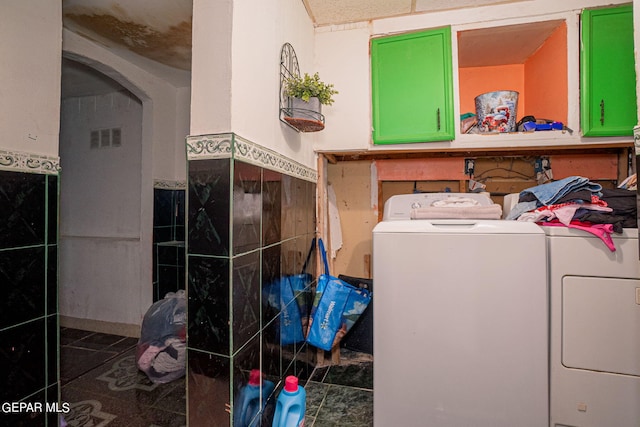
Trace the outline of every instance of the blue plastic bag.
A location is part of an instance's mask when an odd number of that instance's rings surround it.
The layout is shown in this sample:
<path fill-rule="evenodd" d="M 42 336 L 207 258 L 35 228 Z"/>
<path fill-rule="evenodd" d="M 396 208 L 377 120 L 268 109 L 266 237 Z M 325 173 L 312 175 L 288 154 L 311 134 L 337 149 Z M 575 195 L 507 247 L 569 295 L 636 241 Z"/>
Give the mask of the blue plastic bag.
<path fill-rule="evenodd" d="M 330 275 L 326 254 L 322 240 L 320 238 L 319 245 L 326 272 L 319 277 L 315 296 L 311 311 L 309 331 L 306 340 L 309 344 L 329 352 L 334 346 L 338 345 L 340 341 L 353 325 L 368 306 L 371 300 L 371 296 L 368 290 L 355 287 L 340 279 Z"/>
<path fill-rule="evenodd" d="M 279 278 L 264 289 L 263 296 L 270 307 L 279 311 L 278 319 L 279 321 L 279 336 L 281 345 L 289 345 L 304 342 L 309 317 L 311 297 L 309 287 L 312 281 L 312 275 L 304 272 L 315 248 L 315 239 L 314 239 L 302 269 L 302 273 L 294 275 L 286 275 Z"/>

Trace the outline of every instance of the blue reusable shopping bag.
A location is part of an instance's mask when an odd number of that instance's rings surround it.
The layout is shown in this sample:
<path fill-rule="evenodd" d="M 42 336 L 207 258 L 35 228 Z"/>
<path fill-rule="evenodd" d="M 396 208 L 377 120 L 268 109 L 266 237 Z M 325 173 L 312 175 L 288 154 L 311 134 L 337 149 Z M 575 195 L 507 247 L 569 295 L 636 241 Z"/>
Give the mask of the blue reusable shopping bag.
<path fill-rule="evenodd" d="M 312 275 L 305 272 L 312 255 L 315 248 L 315 240 L 314 238 L 300 274 L 290 275 L 285 275 L 277 279 L 263 290 L 263 297 L 270 307 L 279 311 L 278 317 L 279 325 L 278 331 L 281 345 L 287 345 L 299 343 L 305 341 L 305 336 L 304 332 L 307 327 L 310 308 L 309 309 L 311 299 L 309 287 L 312 281 Z"/>
<path fill-rule="evenodd" d="M 368 290 L 355 287 L 340 279 L 330 275 L 326 252 L 322 241 L 320 238 L 318 242 L 326 272 L 319 277 L 314 300 L 311 311 L 309 331 L 306 340 L 309 344 L 329 352 L 335 345 L 336 346 L 357 320 L 367 307 L 371 300 L 371 296 Z"/>

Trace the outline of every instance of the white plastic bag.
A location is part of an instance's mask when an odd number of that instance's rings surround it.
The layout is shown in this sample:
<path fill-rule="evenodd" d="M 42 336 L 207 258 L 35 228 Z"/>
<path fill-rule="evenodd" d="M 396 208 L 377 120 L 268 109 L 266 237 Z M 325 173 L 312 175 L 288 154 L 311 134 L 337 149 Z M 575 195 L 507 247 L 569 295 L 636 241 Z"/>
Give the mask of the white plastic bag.
<path fill-rule="evenodd" d="M 155 383 L 166 383 L 185 376 L 186 358 L 186 324 L 187 320 L 186 311 L 187 304 L 185 291 L 181 290 L 175 293 L 168 293 L 163 300 L 158 301 L 149 308 L 143 319 L 140 338 L 138 342 L 136 354 L 136 362 L 139 369 L 146 373 L 150 380 Z"/>

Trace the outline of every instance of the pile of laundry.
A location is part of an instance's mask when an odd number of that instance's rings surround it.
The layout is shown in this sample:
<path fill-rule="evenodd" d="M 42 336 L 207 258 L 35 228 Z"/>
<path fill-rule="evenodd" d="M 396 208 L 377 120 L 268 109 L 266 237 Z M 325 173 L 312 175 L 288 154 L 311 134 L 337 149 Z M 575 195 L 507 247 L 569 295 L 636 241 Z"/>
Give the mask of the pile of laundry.
<path fill-rule="evenodd" d="M 174 293 L 168 292 L 163 299 L 156 302 L 149 308 L 144 317 L 141 329 L 141 335 L 136 348 L 136 362 L 139 369 L 144 372 L 153 383 L 167 383 L 184 376 L 186 371 L 186 335 L 187 309 L 186 294 L 184 290 L 180 290 Z"/>
<path fill-rule="evenodd" d="M 571 176 L 563 179 L 529 188 L 519 193 L 518 203 L 510 210 L 506 220 L 532 221 L 544 226 L 563 226 L 583 230 L 600 238 L 611 251 L 615 251 L 615 245 L 611 237 L 611 233 L 622 233 L 623 228 L 637 228 L 637 217 L 636 192 L 624 188 L 608 189 L 603 189 L 600 184 L 592 182 L 587 178 L 579 176 Z"/>

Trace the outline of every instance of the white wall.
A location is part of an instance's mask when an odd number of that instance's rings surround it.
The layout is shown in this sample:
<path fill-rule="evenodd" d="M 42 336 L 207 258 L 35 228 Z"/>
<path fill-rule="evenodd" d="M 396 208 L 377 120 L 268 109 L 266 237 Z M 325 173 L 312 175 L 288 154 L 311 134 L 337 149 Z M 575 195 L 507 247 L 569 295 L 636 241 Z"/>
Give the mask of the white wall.
<path fill-rule="evenodd" d="M 107 240 L 99 238 L 88 245 L 69 240 L 61 242 L 60 269 L 64 272 L 79 272 L 70 285 L 61 280 L 61 296 L 64 314 L 123 323 L 139 324 L 144 313 L 152 301 L 152 251 L 153 179 L 186 180 L 184 137 L 188 134 L 190 94 L 189 87 L 175 87 L 157 76 L 101 47 L 68 31 L 64 31 L 64 54 L 91 66 L 120 82 L 145 102 L 142 112 L 141 144 L 137 156 L 121 160 L 126 164 L 136 159 L 134 175 L 122 174 L 113 185 L 91 194 L 81 189 L 83 182 L 77 182 L 78 199 L 63 199 L 61 208 L 67 213 L 78 208 L 91 211 L 103 220 L 101 230 L 87 229 L 81 221 L 77 229 L 63 231 L 70 234 L 108 236 Z M 3 1 L 0 17 L 0 55 L 5 59 L 0 69 L 0 149 L 57 157 L 59 152 L 61 61 L 63 46 L 62 13 L 60 3 L 48 0 Z M 71 161 L 85 162 L 77 156 L 62 159 L 62 164 L 69 166 L 69 174 L 61 173 L 61 186 L 66 185 L 72 174 Z M 128 210 L 128 220 L 114 224 L 111 208 Z M 124 278 L 114 287 L 114 271 Z M 93 200 L 82 199 L 82 193 Z M 116 195 L 113 190 L 123 190 Z"/>
<path fill-rule="evenodd" d="M 176 180 L 182 181 L 186 180 L 186 139 L 190 131 L 190 120 L 191 86 L 177 88 L 176 99 L 176 131 L 174 149 L 174 175 Z M 160 169 L 156 164 L 154 167 L 154 178 L 159 178 Z"/>
<path fill-rule="evenodd" d="M 312 23 L 301 0 L 274 0 L 260 2 L 246 1 L 236 1 L 234 7 L 234 22 L 232 59 L 233 63 L 232 90 L 232 124 L 234 131 L 244 137 L 305 165 L 315 168 L 315 156 L 312 145 L 312 140 L 316 135 L 312 133 L 299 133 L 279 120 L 280 54 L 283 43 L 289 42 L 295 50 L 301 73 L 314 73 L 314 33 Z"/>
<path fill-rule="evenodd" d="M 61 108 L 60 154 L 62 171 L 61 175 L 63 191 L 61 195 L 60 218 L 60 235 L 81 236 L 96 236 L 114 238 L 139 238 L 140 226 L 140 194 L 141 177 L 139 167 L 141 160 L 142 105 L 138 99 L 122 92 L 115 92 L 110 94 L 67 99 L 63 101 Z M 121 147 L 89 148 L 91 130 L 121 128 Z"/>
<path fill-rule="evenodd" d="M 138 324 L 142 313 L 149 302 L 144 293 L 145 288 L 151 295 L 151 283 L 144 284 L 140 271 L 141 260 L 150 250 L 141 246 L 141 181 L 140 166 L 142 158 L 142 103 L 128 93 L 116 92 L 106 95 L 66 99 L 62 104 L 60 144 L 61 168 L 60 223 L 60 274 L 59 313 L 64 316 L 129 324 Z M 121 128 L 121 146 L 90 149 L 90 136 L 92 130 L 116 128 Z"/>
<path fill-rule="evenodd" d="M 312 148 L 312 141 L 316 134 L 300 134 L 279 120 L 280 53 L 283 43 L 288 42 L 295 48 L 301 72 L 314 73 L 314 32 L 312 23 L 301 1 L 297 0 L 234 1 L 232 6 L 227 2 L 210 2 L 206 0 L 194 0 L 192 104 L 191 135 L 199 135 L 212 133 L 231 132 L 315 169 L 315 155 Z M 218 32 L 231 26 L 232 40 L 226 39 Z"/>
<path fill-rule="evenodd" d="M 353 25 L 330 28 L 319 28 L 316 33 L 316 55 L 315 62 L 323 81 L 334 84 L 339 93 L 334 96 L 333 106 L 322 106 L 326 122 L 324 131 L 319 132 L 314 148 L 318 150 L 344 150 L 366 148 L 369 142 L 372 124 L 371 119 L 369 47 L 371 32 L 370 24 L 353 24 Z"/>
<path fill-rule="evenodd" d="M 231 132 L 231 113 L 229 108 L 231 101 L 231 52 L 233 0 L 221 0 L 217 1 L 201 0 L 193 0 L 192 43 L 192 70 L 190 135 L 200 135 Z"/>
<path fill-rule="evenodd" d="M 28 1 L 3 1 L 0 16 L 0 56 L 3 62 L 0 71 L 0 149 L 58 157 L 58 149 L 61 51 L 62 38 L 61 7 L 59 2 L 47 0 L 32 0 Z"/>
<path fill-rule="evenodd" d="M 185 137 L 188 129 L 190 96 L 188 87 L 174 87 L 170 83 L 138 66 L 133 62 L 73 33 L 64 30 L 64 56 L 86 64 L 114 79 L 128 89 L 142 101 L 141 111 L 138 118 L 141 124 L 138 154 L 127 161 L 133 161 L 136 165 L 128 171 L 135 175 L 123 174 L 124 181 L 116 183 L 106 182 L 97 195 L 105 205 L 107 216 L 114 209 L 122 209 L 111 217 L 121 219 L 123 210 L 130 218 L 126 223 L 117 225 L 123 229 L 107 227 L 87 230 L 78 225 L 78 229 L 61 231 L 60 246 L 60 286 L 61 314 L 66 316 L 133 325 L 139 325 L 146 311 L 153 301 L 152 272 L 153 228 L 153 180 L 186 181 L 186 162 Z M 66 211 L 81 202 L 85 189 L 78 185 L 68 187 L 62 182 L 61 210 Z M 65 164 L 69 161 L 66 156 L 62 158 L 62 179 L 66 180 Z M 71 158 L 78 162 L 88 161 L 81 154 Z M 76 238 L 74 232 L 86 233 L 89 237 Z M 83 179 L 81 174 L 70 179 Z M 124 194 L 129 202 L 123 203 Z"/>
<path fill-rule="evenodd" d="M 64 29 L 63 35 L 65 56 L 88 65 L 117 81 L 143 101 L 145 113 L 145 120 L 143 126 L 143 151 L 149 154 L 143 157 L 143 161 L 149 163 L 151 177 L 155 179 L 186 180 L 183 164 L 187 161 L 185 156 L 176 161 L 176 149 L 184 151 L 184 140 L 189 121 L 189 87 L 176 87 L 160 77 L 145 70 L 134 63 L 97 44 Z"/>
<path fill-rule="evenodd" d="M 371 36 L 375 36 L 440 27 L 444 25 L 450 25 L 455 29 L 466 29 L 522 23 L 532 20 L 543 20 L 553 14 L 577 15 L 582 8 L 627 3 L 625 0 L 538 0 L 534 1 L 483 7 L 473 9 L 444 11 L 435 13 L 375 20 L 368 24 L 321 27 L 316 30 L 316 54 L 315 61 L 322 77 L 333 83 L 340 94 L 336 95 L 334 105 L 326 110 L 326 128 L 319 133 L 314 145 L 316 150 L 366 150 L 372 148 L 371 133 L 370 63 L 369 42 Z M 409 147 L 402 145 L 398 146 L 386 146 L 385 149 L 421 149 L 426 144 L 413 144 Z M 573 61 L 570 66 L 577 67 L 578 56 L 575 55 L 568 60 Z M 572 105 L 576 107 L 578 101 L 574 100 Z M 435 143 L 429 143 L 428 147 L 433 147 Z M 458 63 L 454 57 L 454 66 Z"/>

